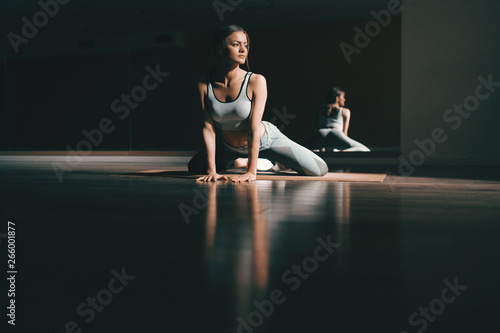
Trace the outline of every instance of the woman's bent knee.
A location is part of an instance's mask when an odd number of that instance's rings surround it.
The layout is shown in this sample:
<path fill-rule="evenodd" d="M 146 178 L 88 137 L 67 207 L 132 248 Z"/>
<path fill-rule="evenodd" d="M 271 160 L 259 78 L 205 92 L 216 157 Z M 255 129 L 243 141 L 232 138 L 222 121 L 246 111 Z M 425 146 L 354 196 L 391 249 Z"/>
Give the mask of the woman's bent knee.
<path fill-rule="evenodd" d="M 319 168 L 313 168 L 316 170 L 304 170 L 306 175 L 309 176 L 314 176 L 321 177 L 327 174 L 329 170 L 328 171 L 328 166 L 321 158 L 317 158 L 319 159 L 316 159 L 316 163 L 318 167 Z"/>
<path fill-rule="evenodd" d="M 329 170 L 328 169 L 328 165 L 322 160 L 320 161 L 323 163 L 318 162 L 319 170 L 318 174 L 315 176 L 323 176 L 327 174 Z"/>

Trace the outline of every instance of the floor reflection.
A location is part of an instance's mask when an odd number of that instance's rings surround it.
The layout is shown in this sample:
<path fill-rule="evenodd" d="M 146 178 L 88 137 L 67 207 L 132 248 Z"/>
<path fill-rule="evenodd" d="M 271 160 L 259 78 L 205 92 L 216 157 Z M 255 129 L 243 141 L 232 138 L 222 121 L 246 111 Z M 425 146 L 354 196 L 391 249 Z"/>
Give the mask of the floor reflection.
<path fill-rule="evenodd" d="M 332 234 L 337 240 L 345 236 L 350 220 L 350 183 L 309 182 L 259 181 L 251 183 L 234 184 L 220 181 L 219 182 L 198 184 L 200 191 L 206 193 L 208 199 L 205 218 L 205 248 L 204 255 L 206 280 L 209 293 L 208 306 L 213 307 L 212 311 L 220 311 L 222 306 L 226 318 L 235 318 L 227 325 L 234 326 L 239 316 L 244 316 L 256 309 L 253 302 L 268 298 L 270 291 L 282 282 L 283 267 L 290 260 L 302 260 L 303 253 L 309 253 L 318 236 Z M 301 233 L 290 232 L 296 228 L 304 229 Z"/>
<path fill-rule="evenodd" d="M 334 197 L 335 199 L 334 203 L 336 207 L 335 212 L 335 217 L 339 224 L 349 224 L 350 220 L 351 204 L 351 190 L 350 183 L 340 183 L 334 187 L 335 196 Z"/>
<path fill-rule="evenodd" d="M 260 205 L 258 183 L 233 184 L 226 182 L 216 182 L 201 185 L 206 192 L 208 198 L 206 214 L 205 235 L 205 263 L 206 271 L 214 297 L 219 296 L 220 288 L 226 288 L 233 289 L 235 299 L 231 301 L 235 313 L 243 313 L 249 311 L 253 300 L 266 294 L 267 288 L 269 261 L 269 240 L 267 230 L 267 224 Z M 222 287 L 221 281 L 227 281 Z M 230 234 L 230 239 L 226 238 Z M 228 279 L 228 275 L 232 277 Z"/>

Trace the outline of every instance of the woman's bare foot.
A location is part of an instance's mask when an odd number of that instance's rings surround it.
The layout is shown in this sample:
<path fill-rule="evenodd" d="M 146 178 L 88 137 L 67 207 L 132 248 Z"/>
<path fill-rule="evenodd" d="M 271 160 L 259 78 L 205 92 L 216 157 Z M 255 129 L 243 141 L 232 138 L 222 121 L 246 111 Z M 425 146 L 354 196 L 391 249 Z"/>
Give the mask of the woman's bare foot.
<path fill-rule="evenodd" d="M 248 166 L 248 158 L 239 158 L 234 161 L 234 168 L 247 168 Z"/>

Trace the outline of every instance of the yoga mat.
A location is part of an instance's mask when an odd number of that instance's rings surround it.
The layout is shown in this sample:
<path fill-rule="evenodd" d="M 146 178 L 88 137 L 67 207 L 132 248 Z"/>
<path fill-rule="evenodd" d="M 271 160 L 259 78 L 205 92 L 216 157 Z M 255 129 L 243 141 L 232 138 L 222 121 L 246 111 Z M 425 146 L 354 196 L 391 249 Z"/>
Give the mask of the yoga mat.
<path fill-rule="evenodd" d="M 333 181 L 366 182 L 383 182 L 387 174 L 352 173 L 344 173 L 328 172 L 324 177 L 308 176 L 301 176 L 294 172 L 285 172 L 276 173 L 272 172 L 258 172 L 257 176 L 257 180 L 282 180 L 305 181 Z M 179 178 L 187 178 L 196 179 L 203 175 L 194 175 L 190 174 L 186 171 L 179 171 L 154 169 L 152 170 L 145 170 L 125 175 L 140 176 L 167 176 Z M 219 173 L 229 177 L 244 173 L 244 171 L 239 172 L 235 170 L 231 170 L 226 173 Z"/>

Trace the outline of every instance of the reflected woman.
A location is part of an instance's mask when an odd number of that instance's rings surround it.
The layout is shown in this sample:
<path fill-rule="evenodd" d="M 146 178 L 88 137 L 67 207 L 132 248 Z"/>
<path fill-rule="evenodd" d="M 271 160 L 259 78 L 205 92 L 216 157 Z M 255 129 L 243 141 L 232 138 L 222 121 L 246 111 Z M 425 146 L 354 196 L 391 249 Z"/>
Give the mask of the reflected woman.
<path fill-rule="evenodd" d="M 371 150 L 359 142 L 348 137 L 348 131 L 351 113 L 349 109 L 345 108 L 345 92 L 337 87 L 330 89 L 327 95 L 327 104 L 323 106 L 319 112 L 318 119 L 319 129 L 315 136 L 305 145 L 316 151 L 321 151 L 368 152 Z"/>
<path fill-rule="evenodd" d="M 266 121 L 262 121 L 267 95 L 266 80 L 263 75 L 252 73 L 241 68 L 245 63 L 248 69 L 249 36 L 240 26 L 230 25 L 218 29 L 213 40 L 213 48 L 217 61 L 214 69 L 204 78 L 199 80 L 198 87 L 204 121 L 203 136 L 205 147 L 190 160 L 188 167 L 192 174 L 203 174 L 197 181 L 217 181 L 228 177 L 217 173 L 235 167 L 245 167 L 248 172 L 231 178 L 233 182 L 255 181 L 259 157 L 278 163 L 297 172 L 301 175 L 322 176 L 328 172 L 328 167 L 322 159 L 306 148 L 294 142 L 281 133 L 277 127 Z"/>

